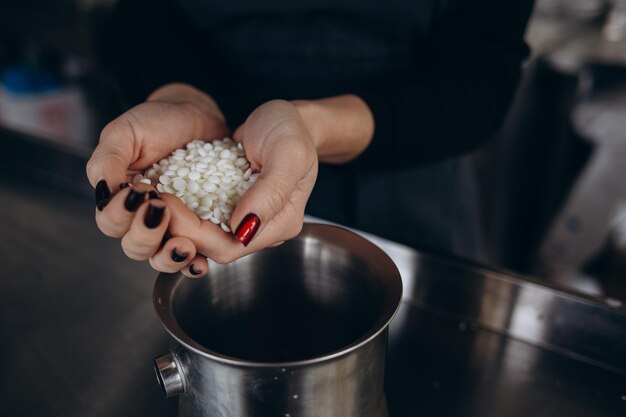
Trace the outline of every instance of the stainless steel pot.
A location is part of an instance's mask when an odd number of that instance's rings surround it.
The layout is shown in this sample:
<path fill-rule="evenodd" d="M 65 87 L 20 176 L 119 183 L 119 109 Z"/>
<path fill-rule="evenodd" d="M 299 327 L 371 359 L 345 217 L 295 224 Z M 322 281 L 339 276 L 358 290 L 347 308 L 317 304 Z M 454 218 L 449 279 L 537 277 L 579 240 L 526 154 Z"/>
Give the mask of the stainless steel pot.
<path fill-rule="evenodd" d="M 305 224 L 302 233 L 296 238 L 276 248 L 264 250 L 227 265 L 210 264 L 207 278 L 196 280 L 185 279 L 182 275 L 160 274 L 155 285 L 154 300 L 156 311 L 173 340 L 171 352 L 155 359 L 157 377 L 167 397 L 179 395 L 179 417 L 276 417 L 379 417 L 387 415 L 383 386 L 387 327 L 400 305 L 402 288 L 399 272 L 389 257 L 372 243 L 349 231 L 329 225 Z"/>

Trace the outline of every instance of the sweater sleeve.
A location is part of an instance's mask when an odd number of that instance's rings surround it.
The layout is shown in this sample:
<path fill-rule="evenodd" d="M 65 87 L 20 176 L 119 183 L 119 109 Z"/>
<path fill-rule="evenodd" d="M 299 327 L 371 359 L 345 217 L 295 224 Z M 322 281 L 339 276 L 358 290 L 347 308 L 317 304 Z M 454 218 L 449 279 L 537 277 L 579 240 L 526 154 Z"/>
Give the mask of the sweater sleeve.
<path fill-rule="evenodd" d="M 426 51 L 421 69 L 406 79 L 381 83 L 356 92 L 370 107 L 375 119 L 375 133 L 371 144 L 354 163 L 365 169 L 383 169 L 389 167 L 411 167 L 463 154 L 476 148 L 489 138 L 499 126 L 511 101 L 520 77 L 522 61 L 528 56 L 529 51 L 524 40 L 524 34 L 534 0 L 466 0 L 460 2 L 452 12 L 440 22 L 425 43 Z"/>
<path fill-rule="evenodd" d="M 210 94 L 211 82 L 207 72 L 208 67 L 207 50 L 203 45 L 199 36 L 194 30 L 189 17 L 175 0 L 119 0 L 112 11 L 105 39 L 103 51 L 104 62 L 108 65 L 108 71 L 117 85 L 120 94 L 128 106 L 133 106 L 142 102 L 158 87 L 174 82 L 185 82 Z"/>

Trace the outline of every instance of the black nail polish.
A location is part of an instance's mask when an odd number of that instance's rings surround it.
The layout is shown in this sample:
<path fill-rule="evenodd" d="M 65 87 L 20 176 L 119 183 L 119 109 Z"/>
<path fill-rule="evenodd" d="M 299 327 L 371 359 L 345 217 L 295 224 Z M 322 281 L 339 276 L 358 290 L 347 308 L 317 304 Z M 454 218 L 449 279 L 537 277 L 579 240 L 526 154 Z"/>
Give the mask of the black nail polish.
<path fill-rule="evenodd" d="M 148 195 L 150 200 L 155 199 L 160 199 L 159 196 L 159 194 L 155 191 L 153 190 L 148 193 Z"/>
<path fill-rule="evenodd" d="M 139 206 L 145 201 L 145 192 L 139 192 L 135 189 L 131 189 L 124 203 L 124 205 L 127 211 L 132 212 L 136 211 Z"/>
<path fill-rule="evenodd" d="M 194 265 L 192 263 L 189 267 L 189 272 L 193 275 L 198 275 L 202 272 L 201 271 L 197 271 L 194 269 Z"/>
<path fill-rule="evenodd" d="M 173 261 L 178 263 L 183 261 L 188 258 L 188 254 L 179 254 L 176 249 L 175 247 L 172 252 L 172 256 L 171 257 Z"/>
<path fill-rule="evenodd" d="M 165 209 L 165 206 L 155 206 L 150 204 L 148 208 L 144 219 L 144 223 L 148 228 L 152 229 L 157 227 L 161 223 Z"/>
<path fill-rule="evenodd" d="M 96 205 L 99 211 L 102 211 L 109 202 L 110 201 L 111 193 L 109 189 L 105 180 L 100 180 L 97 184 L 95 189 L 95 193 Z"/>
<path fill-rule="evenodd" d="M 130 183 L 126 182 L 119 184 L 119 189 L 122 190 L 130 186 Z"/>

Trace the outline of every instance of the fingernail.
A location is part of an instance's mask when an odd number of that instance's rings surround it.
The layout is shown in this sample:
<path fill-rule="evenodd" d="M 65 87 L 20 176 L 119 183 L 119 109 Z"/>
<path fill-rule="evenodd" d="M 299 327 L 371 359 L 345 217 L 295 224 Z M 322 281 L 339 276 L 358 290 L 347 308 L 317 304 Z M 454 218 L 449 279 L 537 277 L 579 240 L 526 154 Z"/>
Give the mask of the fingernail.
<path fill-rule="evenodd" d="M 161 223 L 165 209 L 165 206 L 157 206 L 150 204 L 147 210 L 145 215 L 144 222 L 147 227 L 151 229 L 156 228 Z"/>
<path fill-rule="evenodd" d="M 104 208 L 110 201 L 111 193 L 109 189 L 105 180 L 103 179 L 98 182 L 95 189 L 95 193 L 96 205 L 99 211 L 102 211 Z"/>
<path fill-rule="evenodd" d="M 200 271 L 198 271 L 194 269 L 194 265 L 192 263 L 189 267 L 189 272 L 193 275 L 198 275 L 202 272 Z"/>
<path fill-rule="evenodd" d="M 119 184 L 119 189 L 122 190 L 130 186 L 130 183 L 126 182 Z"/>
<path fill-rule="evenodd" d="M 136 211 L 139 206 L 145 201 L 145 192 L 140 192 L 134 189 L 131 189 L 126 199 L 125 200 L 124 205 L 127 211 L 132 212 Z"/>
<path fill-rule="evenodd" d="M 173 261 L 178 263 L 183 261 L 188 258 L 188 254 L 179 254 L 176 249 L 175 247 L 172 252 L 172 256 L 171 257 Z"/>
<path fill-rule="evenodd" d="M 259 228 L 261 223 L 260 218 L 255 214 L 249 213 L 241 222 L 234 233 L 235 237 L 241 241 L 244 246 L 247 246 L 254 236 Z"/>
<path fill-rule="evenodd" d="M 159 194 L 155 191 L 153 190 L 148 193 L 148 195 L 150 200 L 155 199 L 160 199 L 159 196 Z"/>

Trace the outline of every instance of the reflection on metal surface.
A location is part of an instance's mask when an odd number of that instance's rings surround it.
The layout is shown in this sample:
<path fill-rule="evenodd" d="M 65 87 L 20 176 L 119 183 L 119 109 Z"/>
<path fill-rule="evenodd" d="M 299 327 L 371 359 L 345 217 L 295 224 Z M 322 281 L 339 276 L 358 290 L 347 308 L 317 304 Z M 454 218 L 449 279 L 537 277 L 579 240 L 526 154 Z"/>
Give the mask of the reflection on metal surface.
<path fill-rule="evenodd" d="M 560 292 L 526 280 L 517 279 L 512 276 L 467 265 L 463 263 L 420 255 L 422 268 L 417 274 L 419 284 L 412 298 L 419 306 L 474 321 L 485 327 L 531 343 L 547 347 L 606 367 L 626 374 L 626 313 L 622 308 L 613 308 L 602 300 L 594 300 Z"/>
<path fill-rule="evenodd" d="M 158 382 L 167 398 L 179 395 L 185 392 L 184 379 L 183 375 L 181 373 L 180 367 L 173 354 L 169 353 L 154 359 L 154 366 Z"/>
<path fill-rule="evenodd" d="M 544 347 L 626 374 L 626 308 L 609 300 L 579 295 L 546 286 L 530 278 L 493 270 L 466 262 L 417 252 L 407 247 L 366 233 L 358 232 L 369 239 L 385 251 L 393 259 L 402 275 L 405 304 L 433 311 L 459 320 L 478 324 L 493 331 Z M 400 310 L 397 321 L 407 320 Z"/>

